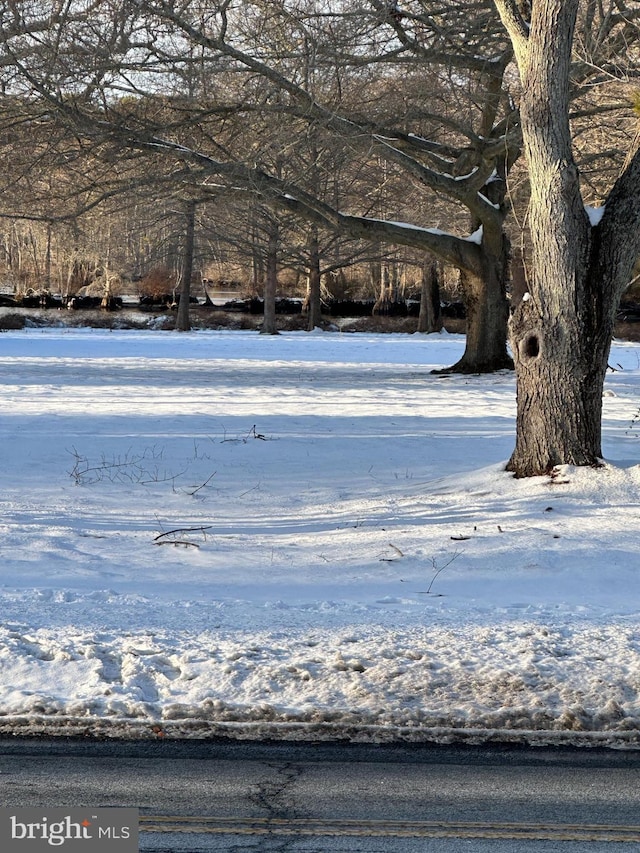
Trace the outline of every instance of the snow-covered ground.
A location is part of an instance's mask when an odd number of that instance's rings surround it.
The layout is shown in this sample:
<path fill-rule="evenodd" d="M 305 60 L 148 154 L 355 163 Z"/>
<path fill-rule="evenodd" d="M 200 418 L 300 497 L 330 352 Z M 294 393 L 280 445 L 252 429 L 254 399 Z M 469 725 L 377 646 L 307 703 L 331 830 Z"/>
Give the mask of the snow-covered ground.
<path fill-rule="evenodd" d="M 455 362 L 464 340 L 452 335 L 289 333 L 274 337 L 248 332 L 167 332 L 31 329 L 0 334 L 0 445 L 2 480 L 0 528 L 0 733 L 59 732 L 145 737 L 214 735 L 378 739 L 510 738 L 636 746 L 640 743 L 640 346 L 617 342 L 612 351 L 604 401 L 604 448 L 608 464 L 601 471 L 564 469 L 555 476 L 517 481 L 502 470 L 514 443 L 515 392 L 513 375 L 435 376 L 430 369 Z"/>

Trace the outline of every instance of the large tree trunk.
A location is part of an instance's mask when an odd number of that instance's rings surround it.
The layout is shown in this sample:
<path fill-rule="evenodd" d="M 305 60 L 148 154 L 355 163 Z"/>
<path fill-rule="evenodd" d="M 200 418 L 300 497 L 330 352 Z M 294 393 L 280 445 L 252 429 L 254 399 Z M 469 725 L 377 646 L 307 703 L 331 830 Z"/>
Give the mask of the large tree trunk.
<path fill-rule="evenodd" d="M 520 69 L 524 80 L 521 111 L 524 144 L 531 182 L 530 229 L 532 240 L 532 264 L 528 274 L 529 288 L 511 318 L 511 339 L 517 371 L 517 443 L 507 468 L 520 477 L 549 473 L 559 464 L 596 465 L 601 455 L 600 441 L 602 393 L 611 328 L 602 328 L 598 300 L 588 273 L 590 252 L 590 224 L 581 198 L 577 169 L 573 159 L 568 115 L 571 44 L 578 0 L 547 0 L 539 6 L 528 41 L 526 61 L 521 61 Z"/>
<path fill-rule="evenodd" d="M 532 476 L 551 473 L 557 465 L 566 464 L 597 466 L 601 457 L 601 420 L 603 387 L 613 326 L 613 322 L 597 309 L 597 283 L 582 271 L 576 295 L 579 306 L 565 304 L 555 312 L 553 305 L 544 304 L 549 289 L 540 286 L 537 275 L 533 276 L 536 297 L 531 294 L 516 308 L 511 321 L 511 332 L 517 372 L 517 417 L 516 446 L 507 468 L 519 477 Z M 560 265 L 550 275 L 558 284 L 567 280 L 568 270 Z"/>
<path fill-rule="evenodd" d="M 462 358 L 454 365 L 437 372 L 450 373 L 481 373 L 513 368 L 513 362 L 507 350 L 507 325 L 509 306 L 506 295 L 509 263 L 509 243 L 502 230 L 501 224 L 496 223 L 495 230 L 485 226 L 481 246 L 482 251 L 480 269 L 477 274 L 462 270 L 461 277 L 464 303 L 467 315 L 466 345 Z"/>
<path fill-rule="evenodd" d="M 609 196 L 606 212 L 600 224 L 592 226 L 582 205 L 557 229 L 556 204 L 546 209 L 542 204 L 531 217 L 532 229 L 538 233 L 533 242 L 533 266 L 529 273 L 529 289 L 514 310 L 510 323 L 511 338 L 517 370 L 517 423 L 516 446 L 507 467 L 519 477 L 552 473 L 555 467 L 562 464 L 596 467 L 601 464 L 601 428 L 603 389 L 619 300 L 629 280 L 638 250 L 637 218 L 627 207 L 638 207 L 637 195 L 640 182 L 640 156 L 636 156 L 634 168 L 619 180 Z"/>
<path fill-rule="evenodd" d="M 531 265 L 527 275 L 528 287 L 512 314 L 510 332 L 517 373 L 517 439 L 508 467 L 517 477 L 547 474 L 560 464 L 598 466 L 601 456 L 601 427 L 603 387 L 617 302 L 630 273 L 637 235 L 625 234 L 619 219 L 626 195 L 633 196 L 628 176 L 613 187 L 601 225 L 592 225 L 582 202 L 578 174 L 572 154 L 569 120 L 569 74 L 573 30 L 579 0 L 542 0 L 533 6 L 531 25 L 517 44 L 523 91 L 521 110 L 523 135 L 532 188 L 530 205 Z"/>

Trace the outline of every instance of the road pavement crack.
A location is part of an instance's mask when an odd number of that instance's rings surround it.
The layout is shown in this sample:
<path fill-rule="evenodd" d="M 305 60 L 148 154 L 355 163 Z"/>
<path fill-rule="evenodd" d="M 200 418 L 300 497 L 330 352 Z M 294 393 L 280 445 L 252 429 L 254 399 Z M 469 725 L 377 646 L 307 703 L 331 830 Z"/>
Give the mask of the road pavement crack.
<path fill-rule="evenodd" d="M 302 766 L 293 763 L 275 764 L 270 763 L 265 765 L 275 773 L 269 778 L 258 782 L 252 786 L 248 799 L 263 812 L 268 819 L 275 821 L 305 816 L 296 812 L 293 790 L 295 784 L 303 774 L 304 770 Z M 285 837 L 267 834 L 258 840 L 258 846 L 252 849 L 257 853 L 264 851 L 271 853 L 288 853 L 296 843 L 296 837 Z"/>

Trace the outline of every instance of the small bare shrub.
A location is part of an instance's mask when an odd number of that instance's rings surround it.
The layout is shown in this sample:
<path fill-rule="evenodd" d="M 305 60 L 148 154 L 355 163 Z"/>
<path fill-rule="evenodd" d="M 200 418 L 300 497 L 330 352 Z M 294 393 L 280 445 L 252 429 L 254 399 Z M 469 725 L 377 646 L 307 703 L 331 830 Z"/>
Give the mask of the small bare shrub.
<path fill-rule="evenodd" d="M 26 318 L 22 314 L 11 313 L 0 316 L 0 331 L 15 330 L 19 330 L 24 328 L 26 324 Z"/>
<path fill-rule="evenodd" d="M 172 293 L 175 288 L 177 283 L 175 274 L 167 267 L 163 266 L 158 266 L 151 269 L 149 273 L 141 280 L 139 287 L 140 296 L 160 297 L 168 293 Z"/>

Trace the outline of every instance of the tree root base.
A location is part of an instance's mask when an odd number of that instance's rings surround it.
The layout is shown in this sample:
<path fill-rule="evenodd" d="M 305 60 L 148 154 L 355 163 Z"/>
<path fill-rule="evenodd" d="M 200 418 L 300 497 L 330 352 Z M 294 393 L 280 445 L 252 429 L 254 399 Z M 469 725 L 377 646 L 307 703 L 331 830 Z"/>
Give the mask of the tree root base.
<path fill-rule="evenodd" d="M 435 375 L 464 374 L 480 374 L 491 373 L 506 370 L 510 371 L 514 370 L 514 362 L 509 356 L 505 356 L 488 362 L 473 362 L 467 359 L 463 358 L 453 365 L 448 367 L 432 370 L 431 373 Z"/>

